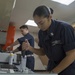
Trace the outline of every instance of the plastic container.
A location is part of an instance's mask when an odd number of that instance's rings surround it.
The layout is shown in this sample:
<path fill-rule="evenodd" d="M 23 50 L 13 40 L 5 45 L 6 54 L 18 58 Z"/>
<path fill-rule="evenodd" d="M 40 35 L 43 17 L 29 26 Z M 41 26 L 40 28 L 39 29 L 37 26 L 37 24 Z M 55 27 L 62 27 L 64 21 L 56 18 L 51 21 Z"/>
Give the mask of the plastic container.
<path fill-rule="evenodd" d="M 27 58 L 25 54 L 24 58 L 22 55 L 21 58 L 21 66 L 20 64 L 21 68 L 21 72 L 26 73 L 28 73 L 28 68 L 26 66 Z"/>
<path fill-rule="evenodd" d="M 14 54 L 12 53 L 10 53 L 9 60 L 9 65 L 13 65 Z"/>

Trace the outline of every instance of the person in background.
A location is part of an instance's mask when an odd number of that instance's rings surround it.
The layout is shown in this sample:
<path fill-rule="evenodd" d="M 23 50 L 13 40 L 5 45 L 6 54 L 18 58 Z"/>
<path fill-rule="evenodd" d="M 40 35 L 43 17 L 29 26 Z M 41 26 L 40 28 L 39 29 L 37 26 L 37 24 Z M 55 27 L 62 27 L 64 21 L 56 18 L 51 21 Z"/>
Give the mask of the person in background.
<path fill-rule="evenodd" d="M 29 43 L 27 39 L 25 43 L 24 41 L 22 45 L 23 50 L 29 50 L 39 55 L 47 55 L 47 56 L 49 59 L 48 72 L 53 73 L 57 73 L 59 75 L 75 75 L 75 39 L 74 30 L 71 25 L 66 22 L 62 21 L 60 21 L 52 19 L 51 11 L 49 7 L 43 5 L 38 7 L 34 10 L 33 17 L 33 18 L 35 22 L 38 26 L 40 29 L 38 33 L 39 43 L 40 48 L 39 49 L 32 47 Z"/>
<path fill-rule="evenodd" d="M 27 39 L 32 47 L 34 47 L 34 40 L 33 36 L 29 33 L 28 26 L 26 25 L 22 25 L 20 28 L 21 34 L 24 36 L 19 38 L 14 42 L 14 43 L 7 47 L 7 50 L 11 50 L 12 47 L 16 45 L 20 44 L 20 46 L 11 52 L 13 52 L 14 53 L 20 51 L 22 52 L 23 51 L 22 48 L 22 44 L 25 40 L 26 39 Z M 27 57 L 27 61 L 26 66 L 27 67 L 33 71 L 34 71 L 34 66 L 35 60 L 34 59 L 33 52 L 29 51 L 31 50 L 26 50 L 28 51 L 25 51 L 25 55 L 29 55 L 29 57 Z"/>

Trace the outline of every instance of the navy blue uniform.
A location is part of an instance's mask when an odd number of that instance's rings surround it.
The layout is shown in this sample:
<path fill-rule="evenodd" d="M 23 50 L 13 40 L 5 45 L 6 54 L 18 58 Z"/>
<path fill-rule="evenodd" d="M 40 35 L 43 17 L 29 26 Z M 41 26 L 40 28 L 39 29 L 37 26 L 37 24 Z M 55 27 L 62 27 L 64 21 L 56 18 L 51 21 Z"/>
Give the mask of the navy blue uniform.
<path fill-rule="evenodd" d="M 44 48 L 44 51 L 47 56 L 50 60 L 49 59 L 47 70 L 51 71 L 52 69 L 58 65 L 61 61 L 62 60 L 66 57 L 66 52 L 74 49 L 75 47 L 75 39 L 74 30 L 68 23 L 54 20 L 52 20 L 52 22 L 48 30 L 46 31 L 44 31 L 40 30 L 38 34 L 39 40 L 39 46 L 42 48 Z M 75 62 L 74 62 L 69 66 L 68 66 L 65 70 L 58 74 L 61 75 L 75 75 Z"/>
<path fill-rule="evenodd" d="M 27 34 L 23 37 L 19 38 L 18 40 L 20 44 L 20 46 L 18 48 L 19 51 L 22 51 L 22 44 L 25 40 L 26 39 L 27 39 L 32 47 L 34 47 L 34 40 L 33 36 L 28 33 L 29 34 Z M 35 63 L 34 58 L 33 56 L 29 56 L 31 57 L 27 57 L 27 62 L 26 67 L 27 67 L 33 71 L 34 69 L 34 61 Z M 25 50 L 25 55 L 32 55 L 33 53 L 31 51 L 27 50 L 26 52 Z"/>

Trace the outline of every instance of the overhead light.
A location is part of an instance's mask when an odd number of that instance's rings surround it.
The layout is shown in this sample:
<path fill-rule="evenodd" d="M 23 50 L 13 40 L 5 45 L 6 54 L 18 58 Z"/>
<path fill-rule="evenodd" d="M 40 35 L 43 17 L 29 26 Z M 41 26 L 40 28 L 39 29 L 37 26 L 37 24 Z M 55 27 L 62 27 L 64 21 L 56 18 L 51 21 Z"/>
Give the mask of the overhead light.
<path fill-rule="evenodd" d="M 14 10 L 16 4 L 16 0 L 14 0 L 13 7 Z"/>
<path fill-rule="evenodd" d="M 66 5 L 68 5 L 75 1 L 75 0 L 51 0 L 53 1 Z"/>
<path fill-rule="evenodd" d="M 29 20 L 24 24 L 26 25 L 33 26 L 37 27 L 37 25 L 33 20 Z"/>

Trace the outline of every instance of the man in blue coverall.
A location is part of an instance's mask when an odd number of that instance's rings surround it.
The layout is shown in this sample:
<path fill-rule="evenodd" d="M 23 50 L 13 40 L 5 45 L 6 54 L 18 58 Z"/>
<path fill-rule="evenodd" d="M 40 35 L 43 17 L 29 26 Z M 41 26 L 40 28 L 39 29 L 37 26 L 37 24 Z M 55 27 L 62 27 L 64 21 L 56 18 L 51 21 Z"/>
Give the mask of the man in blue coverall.
<path fill-rule="evenodd" d="M 28 26 L 26 25 L 22 25 L 20 28 L 21 34 L 24 36 L 19 38 L 14 42 L 14 43 L 7 47 L 7 50 L 9 50 L 14 46 L 20 44 L 20 45 L 17 49 L 13 50 L 13 54 L 14 53 L 18 51 L 21 51 L 22 53 L 22 44 L 25 40 L 26 39 L 27 39 L 32 47 L 34 47 L 34 40 L 33 36 L 29 33 Z M 34 71 L 34 61 L 35 63 L 33 53 L 29 50 L 27 51 L 25 51 L 25 55 L 30 55 L 27 57 L 27 61 L 26 66 L 27 67 L 33 71 Z"/>

